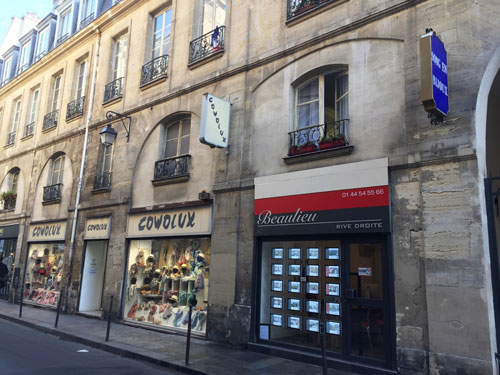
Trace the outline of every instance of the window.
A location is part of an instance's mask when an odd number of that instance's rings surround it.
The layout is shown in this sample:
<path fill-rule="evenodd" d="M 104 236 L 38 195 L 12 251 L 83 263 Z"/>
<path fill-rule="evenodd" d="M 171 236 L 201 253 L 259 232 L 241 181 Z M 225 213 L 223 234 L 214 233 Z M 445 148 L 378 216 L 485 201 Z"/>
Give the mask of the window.
<path fill-rule="evenodd" d="M 70 16 L 71 12 L 72 11 L 68 10 L 61 15 L 59 27 L 60 27 L 58 37 L 58 43 L 61 43 L 69 37 L 70 31 Z"/>
<path fill-rule="evenodd" d="M 82 12 L 82 20 L 87 18 L 88 17 L 93 16 L 95 0 L 85 0 L 83 1 Z"/>
<path fill-rule="evenodd" d="M 62 182 L 65 157 L 64 155 L 60 155 L 52 159 L 50 166 L 48 181 L 48 185 L 50 186 L 63 183 Z"/>
<path fill-rule="evenodd" d="M 58 75 L 54 77 L 53 76 L 51 91 L 50 101 L 49 108 L 49 112 L 53 112 L 57 110 L 58 108 L 58 104 L 59 100 L 60 90 L 62 75 Z"/>
<path fill-rule="evenodd" d="M 190 129 L 190 119 L 186 119 L 177 121 L 170 125 L 166 128 L 165 137 L 165 143 L 164 158 L 169 158 L 184 155 L 189 153 Z"/>
<path fill-rule="evenodd" d="M 13 144 L 15 141 L 16 133 L 18 126 L 20 117 L 21 105 L 21 99 L 19 99 L 14 102 L 13 107 L 12 121 L 11 124 L 10 133 L 8 134 L 7 145 Z"/>
<path fill-rule="evenodd" d="M 7 184 L 2 189 L 1 199 L 0 204 L 0 209 L 7 210 L 11 209 L 15 209 L 17 197 L 18 184 L 19 176 L 19 168 L 14 168 L 8 173 L 7 180 Z"/>
<path fill-rule="evenodd" d="M 225 22 L 226 4 L 226 0 L 203 0 L 203 20 L 202 33 L 203 35 L 213 30 L 218 26 L 219 27 L 224 26 Z"/>
<path fill-rule="evenodd" d="M 348 131 L 348 74 L 344 69 L 331 72 L 322 73 L 306 81 L 296 88 L 295 93 L 294 129 L 290 134 L 290 146 L 289 155 L 319 151 L 325 149 L 336 148 L 347 145 Z"/>
<path fill-rule="evenodd" d="M 19 67 L 19 73 L 23 72 L 25 70 L 29 67 L 30 62 L 31 42 L 26 42 L 22 47 L 20 60 Z"/>
<path fill-rule="evenodd" d="M 114 45 L 112 63 L 112 82 L 120 78 L 125 77 L 125 72 L 126 58 L 128 38 L 126 33 L 115 40 Z"/>
<path fill-rule="evenodd" d="M 83 95 L 85 91 L 86 76 L 86 72 L 87 62 L 85 61 L 81 61 L 78 67 L 77 79 L 76 84 L 76 100 L 79 100 Z"/>
<path fill-rule="evenodd" d="M 5 60 L 2 78 L 2 85 L 6 83 L 10 80 L 10 73 L 12 62 L 12 57 L 10 57 Z"/>
<path fill-rule="evenodd" d="M 152 54 L 152 59 L 169 54 L 169 50 L 171 27 L 171 10 L 165 10 L 158 15 L 154 17 L 154 22 Z"/>
<path fill-rule="evenodd" d="M 36 121 L 37 107 L 38 109 L 39 92 L 40 92 L 39 88 L 37 88 L 31 91 L 30 100 L 27 117 L 25 130 L 24 132 L 24 136 L 28 136 L 34 133 L 34 124 Z"/>
<path fill-rule="evenodd" d="M 19 176 L 19 169 L 17 169 L 9 173 L 9 191 L 13 191 L 11 192 L 17 193 L 18 184 Z"/>
<path fill-rule="evenodd" d="M 48 27 L 46 27 L 39 33 L 38 37 L 38 41 L 36 55 L 35 59 L 36 61 L 40 59 L 46 52 L 47 37 L 48 31 Z"/>
<path fill-rule="evenodd" d="M 113 145 L 105 145 L 101 143 L 99 150 L 98 162 L 94 181 L 94 185 L 93 190 L 100 190 L 109 189 L 111 185 L 111 169 L 112 155 Z"/>

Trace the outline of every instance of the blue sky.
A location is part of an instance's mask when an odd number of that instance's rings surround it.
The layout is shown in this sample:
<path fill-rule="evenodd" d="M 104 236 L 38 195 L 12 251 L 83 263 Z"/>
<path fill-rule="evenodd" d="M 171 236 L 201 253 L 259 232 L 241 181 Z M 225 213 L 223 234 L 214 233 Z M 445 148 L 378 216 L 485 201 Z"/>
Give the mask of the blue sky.
<path fill-rule="evenodd" d="M 27 12 L 33 12 L 38 14 L 42 18 L 48 14 L 52 8 L 53 0 L 1 0 L 0 17 L 0 41 L 4 40 L 4 37 L 13 16 L 16 16 L 20 18 Z"/>

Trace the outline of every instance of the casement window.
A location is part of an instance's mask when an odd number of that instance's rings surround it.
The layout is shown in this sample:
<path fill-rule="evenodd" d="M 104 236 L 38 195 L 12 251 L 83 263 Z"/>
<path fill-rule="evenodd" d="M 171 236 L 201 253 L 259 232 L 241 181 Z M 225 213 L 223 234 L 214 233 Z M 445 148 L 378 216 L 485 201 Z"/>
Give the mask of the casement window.
<path fill-rule="evenodd" d="M 76 84 L 75 99 L 77 100 L 81 99 L 82 95 L 83 97 L 85 92 L 86 79 L 87 61 L 83 61 L 79 63 L 77 70 L 76 80 Z"/>
<path fill-rule="evenodd" d="M 127 34 L 125 34 L 115 39 L 113 49 L 113 54 L 111 64 L 112 62 L 112 82 L 120 78 L 125 77 L 126 68 L 126 58 L 127 50 L 128 38 Z"/>
<path fill-rule="evenodd" d="M 29 67 L 30 62 L 31 42 L 32 41 L 29 41 L 22 46 L 20 59 L 19 66 L 19 73 L 23 72 L 25 70 Z"/>
<path fill-rule="evenodd" d="M 58 75 L 52 78 L 51 90 L 49 106 L 49 112 L 53 112 L 59 109 L 59 100 L 61 85 L 62 75 Z"/>
<path fill-rule="evenodd" d="M 190 119 L 186 118 L 172 123 L 167 126 L 165 132 L 165 139 L 164 158 L 170 158 L 185 155 L 189 153 L 190 131 Z"/>
<path fill-rule="evenodd" d="M 108 190 L 111 186 L 111 177 L 112 159 L 113 145 L 107 145 L 101 143 L 99 147 L 98 162 L 97 161 L 96 173 L 94 181 L 93 191 L 100 190 Z"/>
<path fill-rule="evenodd" d="M 27 122 L 27 124 L 31 124 L 35 122 L 36 121 L 36 117 L 38 105 L 40 89 L 38 88 L 37 88 L 31 91 L 30 100 L 28 111 Z"/>
<path fill-rule="evenodd" d="M 71 10 L 69 10 L 61 14 L 59 27 L 60 27 L 58 36 L 59 40 L 69 37 L 71 24 L 70 19 L 71 14 Z"/>
<path fill-rule="evenodd" d="M 95 4 L 95 0 L 83 0 L 82 7 L 82 20 L 83 20 L 93 15 Z"/>
<path fill-rule="evenodd" d="M 61 184 L 63 180 L 63 172 L 65 159 L 65 155 L 59 155 L 52 159 L 51 160 L 48 179 L 48 185 L 51 186 L 58 184 Z"/>
<path fill-rule="evenodd" d="M 299 86 L 296 90 L 296 95 L 295 128 L 299 129 L 310 126 L 334 122 L 348 119 L 348 76 L 346 72 L 335 72 L 333 73 L 326 73 L 318 75 Z"/>
<path fill-rule="evenodd" d="M 47 45 L 48 31 L 49 27 L 45 27 L 38 35 L 38 41 L 35 60 L 39 60 L 47 51 Z"/>
<path fill-rule="evenodd" d="M 7 140 L 6 144 L 9 145 L 14 144 L 19 123 L 20 118 L 21 104 L 21 99 L 19 99 L 14 102 L 12 112 L 12 118 L 11 122 L 10 131 L 7 136 Z"/>
<path fill-rule="evenodd" d="M 213 30 L 217 27 L 225 26 L 226 4 L 226 0 L 203 0 L 202 36 L 203 35 Z"/>
<path fill-rule="evenodd" d="M 2 78 L 2 83 L 5 83 L 9 81 L 11 77 L 11 73 L 10 71 L 12 67 L 12 57 L 9 57 L 4 63 Z"/>
<path fill-rule="evenodd" d="M 153 28 L 152 58 L 154 60 L 155 58 L 169 54 L 170 41 L 171 25 L 171 17 L 172 13 L 170 8 L 161 12 L 154 17 Z"/>
<path fill-rule="evenodd" d="M 11 171 L 8 176 L 8 187 L 9 191 L 16 193 L 17 193 L 18 187 L 19 173 L 19 169 L 14 169 L 16 170 Z"/>

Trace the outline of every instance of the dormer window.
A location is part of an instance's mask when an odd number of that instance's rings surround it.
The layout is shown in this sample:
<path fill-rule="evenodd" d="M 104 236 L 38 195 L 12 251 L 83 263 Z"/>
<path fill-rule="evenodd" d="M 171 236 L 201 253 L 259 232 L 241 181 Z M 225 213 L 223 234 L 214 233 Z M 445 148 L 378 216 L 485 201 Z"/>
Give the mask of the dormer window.
<path fill-rule="evenodd" d="M 71 22 L 70 21 L 71 10 L 68 10 L 61 14 L 60 19 L 58 38 L 57 43 L 58 45 L 62 43 L 67 39 L 69 38 L 70 34 Z"/>
<path fill-rule="evenodd" d="M 21 51 L 20 61 L 19 63 L 18 74 L 22 73 L 25 70 L 30 66 L 31 45 L 31 41 L 29 41 L 23 45 Z"/>
<path fill-rule="evenodd" d="M 35 56 L 35 61 L 37 61 L 47 53 L 47 44 L 48 32 L 49 28 L 47 27 L 46 27 L 39 33 L 38 38 L 38 43 L 36 52 Z"/>

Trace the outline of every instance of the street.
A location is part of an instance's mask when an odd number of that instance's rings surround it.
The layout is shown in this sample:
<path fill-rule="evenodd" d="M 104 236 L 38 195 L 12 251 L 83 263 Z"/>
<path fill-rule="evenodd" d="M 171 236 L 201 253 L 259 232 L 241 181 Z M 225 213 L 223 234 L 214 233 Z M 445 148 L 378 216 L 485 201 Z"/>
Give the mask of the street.
<path fill-rule="evenodd" d="M 65 375 L 91 374 L 95 375 L 104 374 L 136 375 L 143 374 L 176 375 L 181 373 L 179 372 L 125 358 L 79 344 L 62 340 L 52 335 L 48 334 L 0 319 L 0 374 L 18 375 L 22 374 L 31 375 L 54 375 L 58 374 Z"/>

